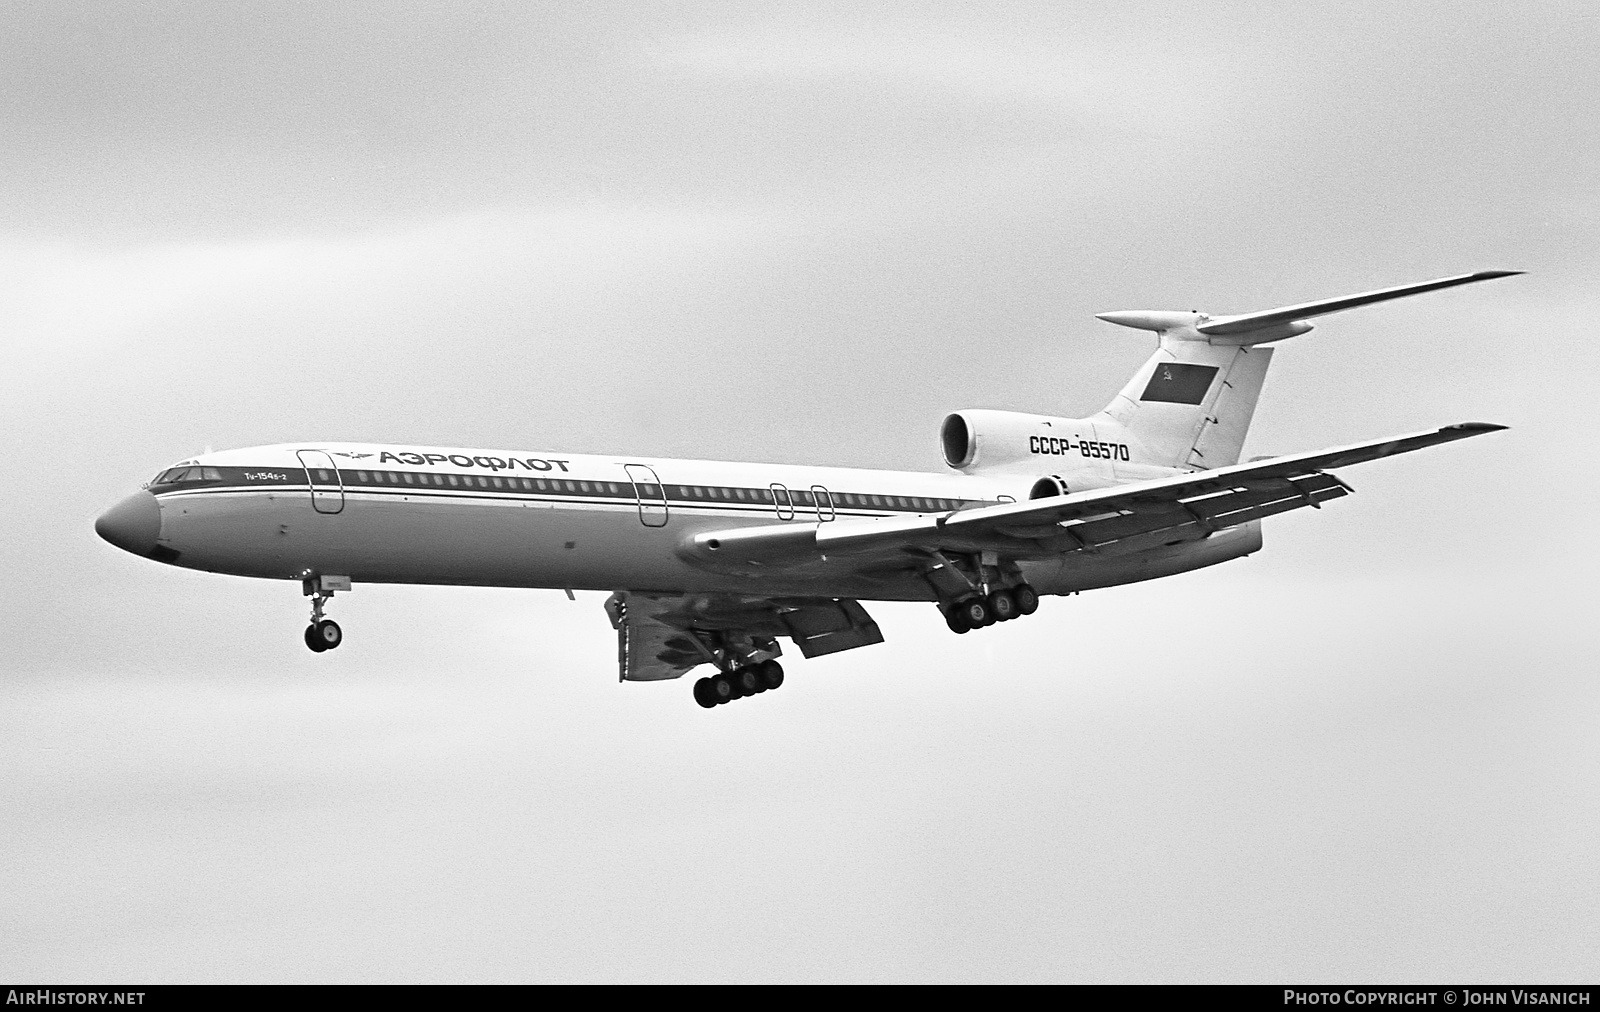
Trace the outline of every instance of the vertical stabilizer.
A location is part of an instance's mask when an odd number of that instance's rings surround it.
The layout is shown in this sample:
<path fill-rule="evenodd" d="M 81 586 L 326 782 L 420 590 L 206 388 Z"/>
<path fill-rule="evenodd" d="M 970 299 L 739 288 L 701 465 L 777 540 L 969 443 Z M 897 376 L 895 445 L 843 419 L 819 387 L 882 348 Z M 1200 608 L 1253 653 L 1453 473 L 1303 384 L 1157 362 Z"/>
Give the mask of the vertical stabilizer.
<path fill-rule="evenodd" d="M 1256 346 L 1221 346 L 1163 336 L 1160 349 L 1144 364 L 1112 402 L 1094 419 L 1097 429 L 1115 426 L 1126 440 L 1140 447 L 1143 460 L 1168 467 L 1211 468 L 1237 463 L 1272 354 L 1272 348 Z"/>

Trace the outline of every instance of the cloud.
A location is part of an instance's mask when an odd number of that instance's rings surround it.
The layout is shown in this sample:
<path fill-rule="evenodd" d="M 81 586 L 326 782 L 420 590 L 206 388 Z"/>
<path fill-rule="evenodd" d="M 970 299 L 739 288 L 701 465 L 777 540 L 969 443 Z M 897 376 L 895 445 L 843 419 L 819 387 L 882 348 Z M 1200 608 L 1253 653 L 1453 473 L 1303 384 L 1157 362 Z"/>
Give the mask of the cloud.
<path fill-rule="evenodd" d="M 1238 105 L 1227 80 L 1205 65 L 1183 62 L 1184 50 L 1158 38 L 1143 39 L 1136 48 L 1107 38 L 1080 39 L 1062 49 L 1056 37 L 1047 43 L 977 38 L 969 34 L 926 32 L 885 37 L 768 32 L 693 32 L 668 35 L 644 44 L 643 53 L 660 67 L 724 82 L 779 82 L 794 85 L 841 85 L 855 102 L 902 101 L 907 98 L 984 103 L 1062 112 L 1102 124 L 1143 131 L 1187 133 L 1216 125 Z M 1181 63 L 1181 73 L 1162 70 Z"/>
<path fill-rule="evenodd" d="M 161 324 L 186 325 L 198 318 L 237 319 L 292 309 L 306 320 L 324 313 L 388 316 L 416 312 L 442 289 L 516 287 L 518 299 L 533 305 L 587 296 L 617 277 L 659 270 L 665 264 L 698 263 L 751 237 L 757 224 L 730 213 L 597 205 L 487 211 L 416 221 L 407 225 L 345 234 L 292 235 L 223 241 L 157 242 L 108 247 L 68 242 L 9 241 L 0 244 L 0 310 L 16 350 L 14 378 L 72 355 L 115 348 Z"/>

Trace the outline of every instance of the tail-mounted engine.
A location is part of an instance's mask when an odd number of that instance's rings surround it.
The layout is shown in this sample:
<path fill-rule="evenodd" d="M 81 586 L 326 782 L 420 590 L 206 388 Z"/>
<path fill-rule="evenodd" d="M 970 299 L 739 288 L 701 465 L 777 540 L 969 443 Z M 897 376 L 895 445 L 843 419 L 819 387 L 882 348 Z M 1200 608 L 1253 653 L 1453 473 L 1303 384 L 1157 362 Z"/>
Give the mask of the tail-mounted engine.
<path fill-rule="evenodd" d="M 999 410 L 973 409 L 949 414 L 942 424 L 940 438 L 945 461 L 954 469 L 969 472 L 999 468 L 1014 470 L 1023 464 L 1036 465 L 1058 456 L 1077 455 L 1076 447 L 1086 437 L 1093 441 L 1092 429 L 1085 421 Z"/>
<path fill-rule="evenodd" d="M 1029 500 L 1068 495 L 1070 490 L 1068 483 L 1059 475 L 1047 475 L 1036 480 L 1030 488 L 1028 496 Z"/>

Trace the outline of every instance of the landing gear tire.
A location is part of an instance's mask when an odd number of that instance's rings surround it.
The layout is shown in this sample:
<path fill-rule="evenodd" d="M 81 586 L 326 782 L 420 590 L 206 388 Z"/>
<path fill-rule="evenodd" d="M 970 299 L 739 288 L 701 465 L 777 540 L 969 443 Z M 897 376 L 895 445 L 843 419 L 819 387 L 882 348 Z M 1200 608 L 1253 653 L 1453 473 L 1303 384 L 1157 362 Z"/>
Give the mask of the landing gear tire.
<path fill-rule="evenodd" d="M 707 708 L 781 687 L 784 681 L 784 673 L 781 665 L 771 659 L 699 679 L 694 685 L 693 693 L 696 703 Z"/>
<path fill-rule="evenodd" d="M 1013 595 L 1011 591 L 1004 589 L 998 589 L 990 592 L 987 601 L 995 622 L 1005 622 L 1018 617 L 1020 613 Z"/>
<path fill-rule="evenodd" d="M 961 635 L 971 631 L 972 626 L 967 622 L 965 611 L 958 606 L 950 609 L 945 615 L 947 624 L 951 631 Z"/>
<path fill-rule="evenodd" d="M 332 620 L 325 619 L 314 624 L 308 630 L 308 642 L 313 637 L 321 643 L 320 647 L 313 647 L 314 650 L 322 651 L 336 649 L 342 642 L 342 631 L 338 624 Z"/>
<path fill-rule="evenodd" d="M 1025 583 L 1012 589 L 1011 593 L 1015 600 L 1018 615 L 1030 615 L 1037 610 L 1039 602 L 1039 594 L 1029 585 Z"/>
<path fill-rule="evenodd" d="M 306 627 L 304 635 L 304 640 L 307 647 L 314 652 L 321 653 L 328 649 L 318 634 L 317 625 L 313 624 Z"/>
<path fill-rule="evenodd" d="M 777 689 L 783 685 L 785 676 L 782 666 L 775 660 L 770 659 L 760 663 L 756 668 L 760 678 L 766 689 Z"/>
<path fill-rule="evenodd" d="M 957 605 L 957 610 L 968 627 L 972 629 L 981 628 L 990 624 L 994 619 L 988 603 L 981 597 L 975 596 L 964 600 Z"/>
<path fill-rule="evenodd" d="M 705 708 L 715 707 L 718 701 L 713 694 L 712 682 L 710 678 L 702 677 L 695 682 L 693 688 L 693 697 L 698 704 Z"/>
<path fill-rule="evenodd" d="M 766 686 L 757 669 L 752 667 L 737 668 L 733 673 L 733 677 L 741 695 L 754 695 L 766 690 Z"/>

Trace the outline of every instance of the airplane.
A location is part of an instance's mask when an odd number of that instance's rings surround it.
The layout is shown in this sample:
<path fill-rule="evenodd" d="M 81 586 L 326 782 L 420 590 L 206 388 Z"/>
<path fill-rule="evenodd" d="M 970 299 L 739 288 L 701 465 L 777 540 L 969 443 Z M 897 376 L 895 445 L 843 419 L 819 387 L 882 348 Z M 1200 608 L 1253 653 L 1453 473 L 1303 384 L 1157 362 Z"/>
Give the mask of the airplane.
<path fill-rule="evenodd" d="M 970 408 L 944 417 L 938 436 L 949 473 L 569 453 L 312 441 L 211 452 L 169 466 L 96 519 L 96 532 L 114 546 L 158 562 L 209 572 L 298 582 L 311 607 L 303 642 L 319 654 L 342 645 L 342 629 L 324 611 L 330 599 L 361 582 L 611 591 L 604 607 L 617 634 L 620 681 L 673 680 L 704 664 L 715 670 L 694 682 L 693 699 L 708 708 L 782 686 L 781 637 L 808 659 L 884 641 L 861 601 L 934 602 L 952 631 L 960 634 L 1034 614 L 1042 598 L 1174 575 L 1249 555 L 1262 548 L 1261 519 L 1346 496 L 1352 489 L 1329 470 L 1494 431 L 1505 426 L 1472 422 L 1309 452 L 1239 460 L 1275 342 L 1307 333 L 1311 318 L 1399 298 L 1522 273 L 1490 270 L 1235 316 L 1167 311 L 1108 311 L 1099 320 L 1157 334 L 1158 348 L 1104 409 L 1083 419 Z"/>

